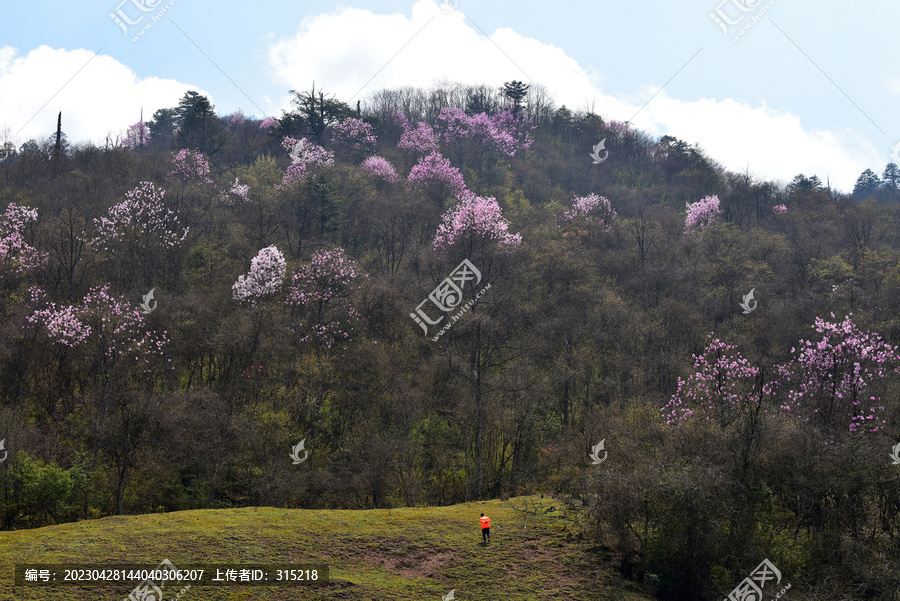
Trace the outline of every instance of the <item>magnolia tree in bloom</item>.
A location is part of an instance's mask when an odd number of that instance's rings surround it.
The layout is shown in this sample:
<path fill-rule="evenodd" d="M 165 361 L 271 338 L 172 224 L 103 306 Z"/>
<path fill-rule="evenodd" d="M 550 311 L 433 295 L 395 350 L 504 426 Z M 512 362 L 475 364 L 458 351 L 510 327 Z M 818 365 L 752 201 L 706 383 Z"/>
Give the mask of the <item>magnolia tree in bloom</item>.
<path fill-rule="evenodd" d="M 247 301 L 253 304 L 259 299 L 277 292 L 281 287 L 286 274 L 286 262 L 283 254 L 275 245 L 261 249 L 251 262 L 251 268 L 248 274 L 239 276 L 238 280 L 233 286 L 233 299 L 240 301 Z"/>
<path fill-rule="evenodd" d="M 394 184 L 399 182 L 399 176 L 391 163 L 387 160 L 378 156 L 373 156 L 366 159 L 361 165 L 368 175 L 390 183 Z"/>
<path fill-rule="evenodd" d="M 224 203 L 230 205 L 247 202 L 250 200 L 250 186 L 246 184 L 241 184 L 237 176 L 228 192 L 222 194 L 221 198 Z"/>
<path fill-rule="evenodd" d="M 434 152 L 419 160 L 411 170 L 407 180 L 411 185 L 424 188 L 434 195 L 439 196 L 447 194 L 454 197 L 461 197 L 467 190 L 463 177 L 459 170 L 452 166 L 449 160 Z"/>
<path fill-rule="evenodd" d="M 17 273 L 43 265 L 47 259 L 46 253 L 40 252 L 25 241 L 24 232 L 28 223 L 37 220 L 37 210 L 19 206 L 14 203 L 9 203 L 3 215 L 0 219 L 0 266 L 7 266 Z"/>
<path fill-rule="evenodd" d="M 882 428 L 885 421 L 878 419 L 878 412 L 885 410 L 880 397 L 867 395 L 866 390 L 870 385 L 900 370 L 900 358 L 897 347 L 886 344 L 878 334 L 862 331 L 852 320 L 852 316 L 848 314 L 842 322 L 832 322 L 816 317 L 814 329 L 821 337 L 819 341 L 801 340 L 794 359 L 789 366 L 790 379 L 795 384 L 788 393 L 785 408 L 790 411 L 803 413 L 807 419 L 824 426 L 853 432 L 862 431 L 874 432 Z"/>
<path fill-rule="evenodd" d="M 459 241 L 472 237 L 495 241 L 501 246 L 510 249 L 517 247 L 522 242 L 521 234 L 512 234 L 508 232 L 509 222 L 502 217 L 499 205 L 494 197 L 479 197 L 469 191 L 461 196 L 459 203 L 446 211 L 443 217 L 434 240 L 434 248 L 443 249 L 451 247 Z"/>
<path fill-rule="evenodd" d="M 68 348 L 82 347 L 87 344 L 97 347 L 97 355 L 85 353 L 89 356 L 100 356 L 107 375 L 123 359 L 129 364 L 139 367 L 145 371 L 150 371 L 152 361 L 164 358 L 164 349 L 168 341 L 167 332 L 160 333 L 146 329 L 144 317 L 135 305 L 122 296 L 115 296 L 110 293 L 108 285 L 91 288 L 80 305 L 62 306 L 45 302 L 43 292 L 35 288 L 30 289 L 31 302 L 40 306 L 27 319 L 28 323 L 43 332 L 52 342 Z"/>
<path fill-rule="evenodd" d="M 339 147 L 357 150 L 364 150 L 368 151 L 373 149 L 377 142 L 372 125 L 356 118 L 349 117 L 331 127 L 331 139 L 334 144 Z"/>
<path fill-rule="evenodd" d="M 524 115 L 518 116 L 507 110 L 491 115 L 480 113 L 469 116 L 460 108 L 443 108 L 437 119 L 437 129 L 442 140 L 449 142 L 466 139 L 475 139 L 497 152 L 512 157 L 520 150 L 527 150 L 533 144 L 528 130 L 533 128 Z"/>
<path fill-rule="evenodd" d="M 179 178 L 185 183 L 194 182 L 212 184 L 212 180 L 208 177 L 210 170 L 209 163 L 201 152 L 197 150 L 193 151 L 187 149 L 183 149 L 174 155 L 172 163 L 174 167 L 172 171 L 169 172 L 169 176 Z"/>
<path fill-rule="evenodd" d="M 720 202 L 717 196 L 708 196 L 695 203 L 686 203 L 687 213 L 685 223 L 686 234 L 690 235 L 699 232 L 705 229 L 716 221 L 721 213 Z"/>
<path fill-rule="evenodd" d="M 299 140 L 291 137 L 285 137 L 282 141 L 282 147 L 291 154 L 292 163 L 284 173 L 282 184 L 275 187 L 280 188 L 301 181 L 310 173 L 312 168 L 319 167 L 327 167 L 334 164 L 334 154 L 304 138 Z"/>
<path fill-rule="evenodd" d="M 244 123 L 245 119 L 245 115 L 240 107 L 236 112 L 226 117 L 229 122 L 229 126 L 233 127 Z"/>
<path fill-rule="evenodd" d="M 133 251 L 135 245 L 141 245 L 145 248 L 154 242 L 169 249 L 178 245 L 187 237 L 189 229 L 179 227 L 176 213 L 166 208 L 163 202 L 165 190 L 156 188 L 152 182 L 140 182 L 138 187 L 126 194 L 126 200 L 110 208 L 107 216 L 94 220 L 98 234 L 94 241 L 95 245 L 115 254 L 121 242 L 125 244 Z"/>
<path fill-rule="evenodd" d="M 404 117 L 404 131 L 398 144 L 398 148 L 412 150 L 423 155 L 427 155 L 439 152 L 438 140 L 431 126 L 423 122 L 419 122 L 414 130 L 406 126 Z"/>
<path fill-rule="evenodd" d="M 610 202 L 607 198 L 593 194 L 583 197 L 577 197 L 573 199 L 573 208 L 563 213 L 560 222 L 596 224 L 608 230 L 612 220 L 616 215 L 616 211 L 612 207 Z"/>
<path fill-rule="evenodd" d="M 260 125 L 260 129 L 268 129 L 277 126 L 277 121 L 272 117 L 267 117 Z"/>
<path fill-rule="evenodd" d="M 148 145 L 151 139 L 150 130 L 142 120 L 128 127 L 123 145 L 124 147 L 131 150 L 142 148 Z"/>
<path fill-rule="evenodd" d="M 760 390 L 758 381 L 759 368 L 751 366 L 734 347 L 710 336 L 710 342 L 704 354 L 695 357 L 695 372 L 685 380 L 679 379 L 677 392 L 662 410 L 669 424 L 678 424 L 696 415 L 728 421 L 751 399 L 760 399 L 773 406 L 777 404 L 783 414 L 796 416 L 832 432 L 874 432 L 884 427 L 885 420 L 879 418 L 879 412 L 884 409 L 881 398 L 867 392 L 868 388 L 891 374 L 900 372 L 900 356 L 898 348 L 884 343 L 879 335 L 860 330 L 848 315 L 843 322 L 830 322 L 818 317 L 815 322 L 815 331 L 823 337 L 817 341 L 800 340 L 800 350 L 792 349 L 795 358 L 785 364 L 774 366 L 769 379 Z"/>
<path fill-rule="evenodd" d="M 308 264 L 302 266 L 293 276 L 285 303 L 300 313 L 301 343 L 314 340 L 326 348 L 330 348 L 337 342 L 350 339 L 352 329 L 360 317 L 353 305 L 353 298 L 359 290 L 359 283 L 367 277 L 359 265 L 347 257 L 342 248 L 332 250 L 322 250 L 315 253 Z"/>

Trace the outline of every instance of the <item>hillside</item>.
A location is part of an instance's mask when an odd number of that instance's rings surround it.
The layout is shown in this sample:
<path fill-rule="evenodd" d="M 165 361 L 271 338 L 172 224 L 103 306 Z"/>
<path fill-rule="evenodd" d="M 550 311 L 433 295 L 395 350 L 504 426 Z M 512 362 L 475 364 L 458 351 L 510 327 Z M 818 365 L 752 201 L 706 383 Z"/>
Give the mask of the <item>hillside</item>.
<path fill-rule="evenodd" d="M 514 600 L 541 599 L 638 601 L 647 597 L 624 591 L 610 571 L 593 567 L 597 560 L 570 532 L 578 514 L 562 510 L 546 513 L 557 501 L 535 497 L 520 497 L 505 501 L 488 501 L 443 507 L 358 511 L 326 510 L 289 510 L 254 507 L 240 509 L 187 511 L 165 514 L 107 518 L 36 529 L 0 533 L 0 599 L 32 600 L 123 599 L 131 589 L 64 587 L 45 589 L 12 587 L 13 565 L 18 562 L 67 563 L 119 563 L 126 561 L 157 564 L 167 557 L 177 568 L 193 563 L 254 563 L 317 562 L 330 566 L 330 583 L 300 595 L 290 588 L 256 587 L 191 588 L 181 597 L 186 601 L 254 599 L 269 601 L 294 599 L 315 600 L 353 599 L 438 600 L 453 588 L 459 601 L 491 599 Z M 482 546 L 476 520 L 482 511 L 492 518 L 492 543 Z M 174 598 L 179 588 L 166 586 L 164 599 Z"/>

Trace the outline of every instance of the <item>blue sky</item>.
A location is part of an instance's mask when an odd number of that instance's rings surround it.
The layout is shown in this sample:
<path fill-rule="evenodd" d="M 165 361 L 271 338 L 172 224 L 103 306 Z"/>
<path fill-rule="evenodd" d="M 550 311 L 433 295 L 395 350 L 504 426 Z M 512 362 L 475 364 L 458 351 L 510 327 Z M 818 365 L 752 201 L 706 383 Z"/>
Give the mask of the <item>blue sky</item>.
<path fill-rule="evenodd" d="M 72 142 L 117 136 L 138 119 L 142 104 L 146 119 L 158 108 L 174 106 L 185 91 L 192 88 L 209 95 L 220 115 L 242 109 L 247 116 L 278 115 L 289 103 L 288 89 L 309 89 L 311 81 L 351 103 L 381 89 L 407 85 L 428 87 L 443 79 L 498 86 L 512 78 L 543 85 L 557 105 L 593 110 L 608 119 L 627 120 L 654 136 L 670 134 L 700 146 L 728 169 L 786 182 L 798 173 L 814 174 L 847 192 L 865 167 L 880 172 L 900 151 L 900 64 L 895 23 L 900 22 L 900 3 L 864 0 L 851 4 L 834 0 L 703 0 L 626 2 L 605 0 L 501 1 L 448 0 L 456 9 L 442 10 L 438 0 L 251 2 L 184 0 L 85 0 L 72 2 L 33 0 L 5 3 L 0 28 L 0 139 L 20 144 L 30 138 L 46 138 L 55 128 L 56 112 L 63 110 L 63 127 Z M 710 15 L 735 23 L 724 32 Z M 138 23 L 119 28 L 110 14 Z M 162 16 L 136 40 L 131 39 L 163 10 Z"/>

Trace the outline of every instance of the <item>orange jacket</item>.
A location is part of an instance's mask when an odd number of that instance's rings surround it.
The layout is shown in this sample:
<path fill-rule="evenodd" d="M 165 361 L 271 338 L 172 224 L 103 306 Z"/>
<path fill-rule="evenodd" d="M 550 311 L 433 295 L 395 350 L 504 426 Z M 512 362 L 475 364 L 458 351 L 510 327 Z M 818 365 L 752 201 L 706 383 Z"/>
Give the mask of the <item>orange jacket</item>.
<path fill-rule="evenodd" d="M 482 517 L 480 517 L 481 527 L 481 529 L 485 529 L 490 528 L 490 518 L 486 516 Z"/>

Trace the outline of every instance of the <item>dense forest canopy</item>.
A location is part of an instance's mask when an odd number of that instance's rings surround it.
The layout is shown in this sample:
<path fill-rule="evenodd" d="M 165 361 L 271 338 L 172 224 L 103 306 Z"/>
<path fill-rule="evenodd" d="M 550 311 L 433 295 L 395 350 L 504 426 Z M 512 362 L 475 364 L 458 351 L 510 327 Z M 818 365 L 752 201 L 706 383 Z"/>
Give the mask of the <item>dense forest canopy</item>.
<path fill-rule="evenodd" d="M 361 508 L 444 504 L 538 492 L 585 508 L 582 535 L 610 553 L 625 577 L 656 583 L 659 599 L 695 599 L 734 585 L 766 556 L 786 574 L 802 574 L 812 598 L 893 600 L 900 589 L 900 467 L 889 458 L 900 433 L 900 322 L 900 168 L 863 172 L 851 195 L 837 193 L 815 175 L 798 174 L 788 186 L 725 170 L 701 149 L 667 134 L 659 139 L 599 115 L 555 106 L 544 88 L 515 81 L 498 86 L 444 86 L 379 91 L 354 108 L 322 89 L 292 90 L 291 109 L 260 122 L 238 113 L 219 117 L 209 99 L 194 91 L 101 146 L 66 141 L 64 112 L 52 137 L 6 150 L 0 173 L 0 435 L 9 458 L 0 466 L 0 525 L 8 530 L 115 514 L 266 505 L 313 508 Z"/>

